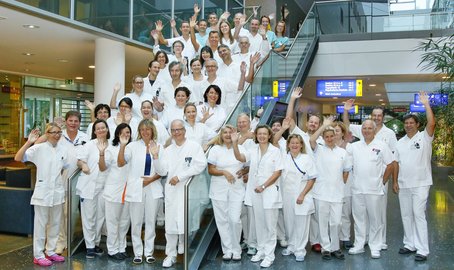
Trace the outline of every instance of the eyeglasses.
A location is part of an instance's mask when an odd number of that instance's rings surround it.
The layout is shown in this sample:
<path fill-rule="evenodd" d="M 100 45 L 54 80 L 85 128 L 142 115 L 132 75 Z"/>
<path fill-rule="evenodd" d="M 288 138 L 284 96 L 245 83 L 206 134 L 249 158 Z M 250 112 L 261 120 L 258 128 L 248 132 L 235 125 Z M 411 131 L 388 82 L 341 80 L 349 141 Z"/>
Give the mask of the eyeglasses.
<path fill-rule="evenodd" d="M 137 84 L 143 84 L 145 82 L 141 81 L 137 81 L 133 83 Z"/>
<path fill-rule="evenodd" d="M 62 131 L 52 131 L 50 132 L 46 132 L 53 135 L 61 135 L 62 133 Z"/>
<path fill-rule="evenodd" d="M 171 129 L 171 133 L 175 133 L 184 131 L 186 129 L 184 128 L 180 128 L 178 129 Z"/>

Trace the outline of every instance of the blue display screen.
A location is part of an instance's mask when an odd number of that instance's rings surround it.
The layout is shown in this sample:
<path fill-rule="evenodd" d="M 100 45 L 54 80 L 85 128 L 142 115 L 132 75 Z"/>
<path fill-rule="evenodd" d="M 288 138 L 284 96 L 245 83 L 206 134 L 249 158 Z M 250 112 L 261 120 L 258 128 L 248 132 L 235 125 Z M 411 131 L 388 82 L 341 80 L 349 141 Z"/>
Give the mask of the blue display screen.
<path fill-rule="evenodd" d="M 410 112 L 414 113 L 419 112 L 425 112 L 425 108 L 424 105 L 420 104 L 420 105 L 414 103 L 410 103 Z"/>
<path fill-rule="evenodd" d="M 317 96 L 321 98 L 326 97 L 324 98 L 339 97 L 353 97 L 362 96 L 362 80 L 317 80 L 316 88 Z"/>
<path fill-rule="evenodd" d="M 343 114 L 344 110 L 344 105 L 336 105 L 336 112 L 339 114 Z M 355 107 L 352 107 L 348 112 L 349 114 L 353 114 L 357 113 L 355 111 Z"/>
<path fill-rule="evenodd" d="M 428 93 L 428 95 L 431 107 L 432 106 L 441 106 L 448 105 L 448 94 L 434 93 Z M 418 105 L 422 105 L 422 104 L 419 100 L 419 93 L 418 93 L 414 95 L 414 104 Z"/>

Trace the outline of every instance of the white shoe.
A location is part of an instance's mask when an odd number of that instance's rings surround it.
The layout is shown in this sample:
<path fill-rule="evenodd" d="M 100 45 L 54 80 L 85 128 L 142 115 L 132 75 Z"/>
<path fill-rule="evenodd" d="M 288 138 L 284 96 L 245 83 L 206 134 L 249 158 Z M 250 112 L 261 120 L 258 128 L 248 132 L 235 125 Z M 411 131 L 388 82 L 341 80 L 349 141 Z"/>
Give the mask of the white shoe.
<path fill-rule="evenodd" d="M 173 267 L 171 266 L 176 262 L 176 258 L 172 256 L 167 256 L 164 260 L 162 266 L 165 268 Z"/>
<path fill-rule="evenodd" d="M 382 244 L 381 246 L 381 250 L 387 250 L 388 249 L 388 245 L 386 244 Z"/>
<path fill-rule="evenodd" d="M 295 255 L 296 261 L 301 262 L 303 262 L 305 258 L 305 256 L 303 255 Z"/>
<path fill-rule="evenodd" d="M 165 225 L 165 221 L 163 220 L 158 220 L 156 224 L 158 227 L 163 227 Z"/>
<path fill-rule="evenodd" d="M 232 259 L 234 261 L 241 261 L 242 257 L 241 254 L 233 254 Z"/>
<path fill-rule="evenodd" d="M 223 255 L 222 259 L 225 261 L 230 261 L 232 258 L 232 254 L 231 253 L 227 253 Z"/>
<path fill-rule="evenodd" d="M 288 249 L 283 249 L 285 250 L 282 250 L 281 254 L 284 256 L 288 256 L 294 253 L 292 251 Z"/>
<path fill-rule="evenodd" d="M 379 259 L 381 256 L 380 251 L 378 250 L 371 250 L 371 257 L 374 259 Z"/>
<path fill-rule="evenodd" d="M 265 255 L 260 253 L 255 254 L 257 255 L 252 256 L 251 261 L 252 262 L 258 262 L 264 259 L 265 257 Z"/>
<path fill-rule="evenodd" d="M 179 243 L 178 246 L 178 250 L 177 248 L 178 254 L 184 254 L 184 244 L 183 243 Z"/>
<path fill-rule="evenodd" d="M 285 240 L 280 240 L 279 243 L 282 248 L 286 248 L 288 246 L 288 242 Z"/>
<path fill-rule="evenodd" d="M 364 248 L 359 248 L 353 247 L 351 248 L 350 248 L 348 252 L 350 255 L 354 255 L 363 253 L 365 252 Z"/>
<path fill-rule="evenodd" d="M 270 260 L 266 258 L 261 262 L 260 267 L 265 268 L 266 268 L 270 267 L 273 263 L 274 262 Z"/>

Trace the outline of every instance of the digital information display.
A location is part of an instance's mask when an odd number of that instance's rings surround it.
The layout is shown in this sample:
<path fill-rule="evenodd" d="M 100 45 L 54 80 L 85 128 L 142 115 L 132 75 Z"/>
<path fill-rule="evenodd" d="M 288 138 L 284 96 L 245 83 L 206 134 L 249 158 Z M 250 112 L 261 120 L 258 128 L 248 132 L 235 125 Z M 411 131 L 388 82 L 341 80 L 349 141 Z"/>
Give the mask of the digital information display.
<path fill-rule="evenodd" d="M 420 105 L 414 103 L 410 103 L 410 112 L 413 113 L 421 112 L 425 112 L 425 108 L 424 105 L 420 104 Z"/>
<path fill-rule="evenodd" d="M 285 96 L 286 91 L 287 91 L 291 81 L 289 80 L 276 80 L 274 81 L 273 82 L 273 89 L 272 93 L 273 97 L 281 97 Z"/>
<path fill-rule="evenodd" d="M 448 105 L 448 94 L 434 93 L 428 93 L 428 95 L 431 107 L 432 106 L 441 106 Z M 414 104 L 418 105 L 422 105 L 422 104 L 419 100 L 419 93 L 418 93 L 414 95 Z"/>
<path fill-rule="evenodd" d="M 362 80 L 317 80 L 316 89 L 317 97 L 321 98 L 344 97 L 362 97 Z"/>
<path fill-rule="evenodd" d="M 343 114 L 344 110 L 344 105 L 336 105 L 336 112 L 339 114 Z M 353 105 L 355 106 L 351 108 L 348 112 L 350 114 L 357 114 L 358 112 L 358 105 Z"/>

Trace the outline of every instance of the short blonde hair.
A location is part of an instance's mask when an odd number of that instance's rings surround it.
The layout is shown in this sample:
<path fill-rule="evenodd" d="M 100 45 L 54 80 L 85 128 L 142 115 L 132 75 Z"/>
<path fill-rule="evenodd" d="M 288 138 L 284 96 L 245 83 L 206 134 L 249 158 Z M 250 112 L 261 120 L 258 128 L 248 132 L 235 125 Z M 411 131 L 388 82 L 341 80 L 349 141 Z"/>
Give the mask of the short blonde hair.
<path fill-rule="evenodd" d="M 149 128 L 152 130 L 152 139 L 155 140 L 157 139 L 157 131 L 155 126 L 151 119 L 142 119 L 138 126 L 138 140 L 142 139 L 140 132 L 140 130 L 142 127 Z"/>
<path fill-rule="evenodd" d="M 220 131 L 218 135 L 217 135 L 215 139 L 214 144 L 219 145 L 224 145 L 224 142 L 222 136 L 223 132 L 227 129 L 231 129 L 233 131 L 235 130 L 234 126 L 228 124 L 224 126 L 220 129 Z"/>
<path fill-rule="evenodd" d="M 306 150 L 304 141 L 301 135 L 297 134 L 292 134 L 287 138 L 286 149 L 288 153 L 290 151 L 289 146 L 291 140 L 295 138 L 298 139 L 298 140 L 302 146 L 300 153 L 306 154 Z"/>
<path fill-rule="evenodd" d="M 61 129 L 61 128 L 57 123 L 53 122 L 46 124 L 45 131 L 45 133 L 51 132 L 50 131 L 53 127 L 54 129 L 54 127 L 59 129 L 60 131 Z"/>

